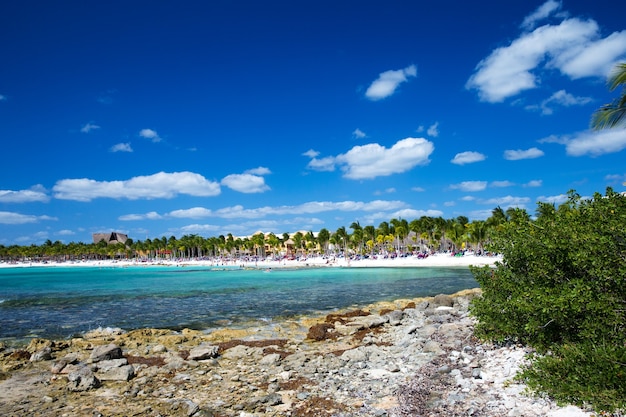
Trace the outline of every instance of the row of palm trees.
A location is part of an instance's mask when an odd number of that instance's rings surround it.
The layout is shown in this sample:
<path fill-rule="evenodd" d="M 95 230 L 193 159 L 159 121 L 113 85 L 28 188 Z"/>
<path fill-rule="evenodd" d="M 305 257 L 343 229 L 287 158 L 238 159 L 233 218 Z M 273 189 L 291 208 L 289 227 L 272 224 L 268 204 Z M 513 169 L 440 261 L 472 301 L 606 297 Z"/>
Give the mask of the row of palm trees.
<path fill-rule="evenodd" d="M 343 226 L 332 232 L 324 228 L 315 233 L 311 231 L 291 234 L 257 233 L 249 237 L 236 237 L 231 234 L 211 237 L 204 237 L 194 234 L 178 238 L 174 236 L 134 241 L 130 238 L 124 243 L 108 244 L 103 241 L 96 243 L 47 241 L 41 245 L 20 246 L 16 245 L 6 246 L 0 245 L 0 260 L 5 261 L 43 260 L 58 261 L 117 259 L 123 258 L 152 260 L 159 259 L 185 259 L 215 257 L 227 257 L 233 259 L 239 257 L 296 257 L 313 255 L 344 255 L 403 254 L 412 252 L 453 251 L 469 248 L 481 251 L 499 225 L 518 215 L 528 216 L 524 210 L 510 208 L 506 211 L 497 206 L 488 219 L 470 221 L 464 216 L 448 219 L 424 216 L 414 220 L 396 219 L 381 222 L 377 227 L 354 222 L 347 228 Z"/>

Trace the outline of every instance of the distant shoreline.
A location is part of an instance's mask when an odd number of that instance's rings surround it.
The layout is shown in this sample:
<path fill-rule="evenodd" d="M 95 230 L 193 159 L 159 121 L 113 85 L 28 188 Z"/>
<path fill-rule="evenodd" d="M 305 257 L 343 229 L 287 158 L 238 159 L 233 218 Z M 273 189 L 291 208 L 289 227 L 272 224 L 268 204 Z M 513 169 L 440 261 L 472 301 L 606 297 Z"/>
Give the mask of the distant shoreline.
<path fill-rule="evenodd" d="M 411 256 L 394 258 L 362 259 L 355 260 L 351 259 L 328 257 L 313 257 L 297 260 L 267 260 L 225 261 L 218 259 L 207 259 L 155 260 L 149 261 L 121 260 L 76 261 L 54 262 L 18 262 L 14 263 L 0 262 L 0 268 L 56 267 L 148 267 L 152 266 L 195 267 L 239 267 L 249 269 L 312 268 L 317 267 L 340 267 L 344 268 L 383 267 L 463 267 L 493 265 L 502 259 L 500 256 L 492 256 L 468 254 L 461 256 L 454 256 L 448 253 L 441 253 L 422 258 Z"/>

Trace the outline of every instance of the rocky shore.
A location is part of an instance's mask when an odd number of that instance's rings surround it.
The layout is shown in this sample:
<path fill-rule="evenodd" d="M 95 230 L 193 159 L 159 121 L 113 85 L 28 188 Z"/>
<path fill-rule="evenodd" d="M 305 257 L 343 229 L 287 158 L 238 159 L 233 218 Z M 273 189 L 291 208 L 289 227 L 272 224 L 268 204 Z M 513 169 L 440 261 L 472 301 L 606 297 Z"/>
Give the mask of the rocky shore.
<path fill-rule="evenodd" d="M 549 400 L 529 397 L 523 394 L 524 386 L 512 380 L 527 352 L 520 346 L 495 346 L 481 343 L 472 336 L 473 320 L 468 313 L 469 300 L 479 295 L 478 290 L 469 290 L 454 295 L 384 303 L 316 318 L 306 318 L 269 325 L 265 328 L 215 331 L 211 333 L 146 329 L 125 332 L 118 329 L 100 329 L 75 339 L 60 341 L 36 339 L 23 349 L 0 346 L 0 416 L 13 416 L 260 416 L 532 416 L 572 417 L 593 415 L 574 407 L 559 407 Z"/>

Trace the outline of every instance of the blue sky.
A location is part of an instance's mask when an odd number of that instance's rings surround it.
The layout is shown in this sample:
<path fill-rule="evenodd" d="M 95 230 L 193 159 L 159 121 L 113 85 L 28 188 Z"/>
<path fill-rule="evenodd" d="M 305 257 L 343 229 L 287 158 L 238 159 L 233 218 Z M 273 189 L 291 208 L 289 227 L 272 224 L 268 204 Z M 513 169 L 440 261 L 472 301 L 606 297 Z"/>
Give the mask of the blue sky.
<path fill-rule="evenodd" d="M 93 232 L 120 231 L 136 240 L 163 236 L 277 233 L 347 227 L 354 221 L 376 225 L 394 218 L 435 217 L 485 219 L 494 207 L 522 207 L 534 214 L 537 201 L 561 202 L 570 188 L 586 197 L 609 186 L 621 192 L 626 176 L 626 129 L 590 132 L 589 123 L 592 112 L 618 95 L 607 90 L 605 78 L 615 63 L 626 60 L 626 5 L 605 0 L 439 2 L 425 1 L 106 1 L 24 1 L 0 5 L 0 156 L 0 244 L 40 244 L 46 240 L 90 242 Z"/>

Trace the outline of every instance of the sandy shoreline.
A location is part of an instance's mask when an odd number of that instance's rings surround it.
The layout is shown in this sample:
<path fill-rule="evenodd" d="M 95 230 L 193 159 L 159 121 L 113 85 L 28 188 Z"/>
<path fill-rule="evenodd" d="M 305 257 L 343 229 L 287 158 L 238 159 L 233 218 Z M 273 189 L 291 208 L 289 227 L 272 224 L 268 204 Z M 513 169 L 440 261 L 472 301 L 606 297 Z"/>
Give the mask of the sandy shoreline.
<path fill-rule="evenodd" d="M 480 256 L 472 254 L 466 254 L 462 256 L 453 256 L 449 254 L 443 253 L 431 255 L 425 258 L 420 258 L 412 256 L 397 258 L 361 259 L 357 260 L 341 258 L 323 257 L 310 257 L 305 259 L 293 260 L 223 261 L 219 259 L 206 259 L 198 260 L 194 259 L 145 261 L 127 260 L 69 261 L 63 262 L 18 262 L 14 263 L 0 262 L 0 268 L 47 267 L 121 267 L 174 266 L 178 267 L 191 266 L 217 267 L 221 266 L 266 269 L 273 268 L 339 267 L 458 267 L 492 265 L 501 260 L 501 256 Z"/>

